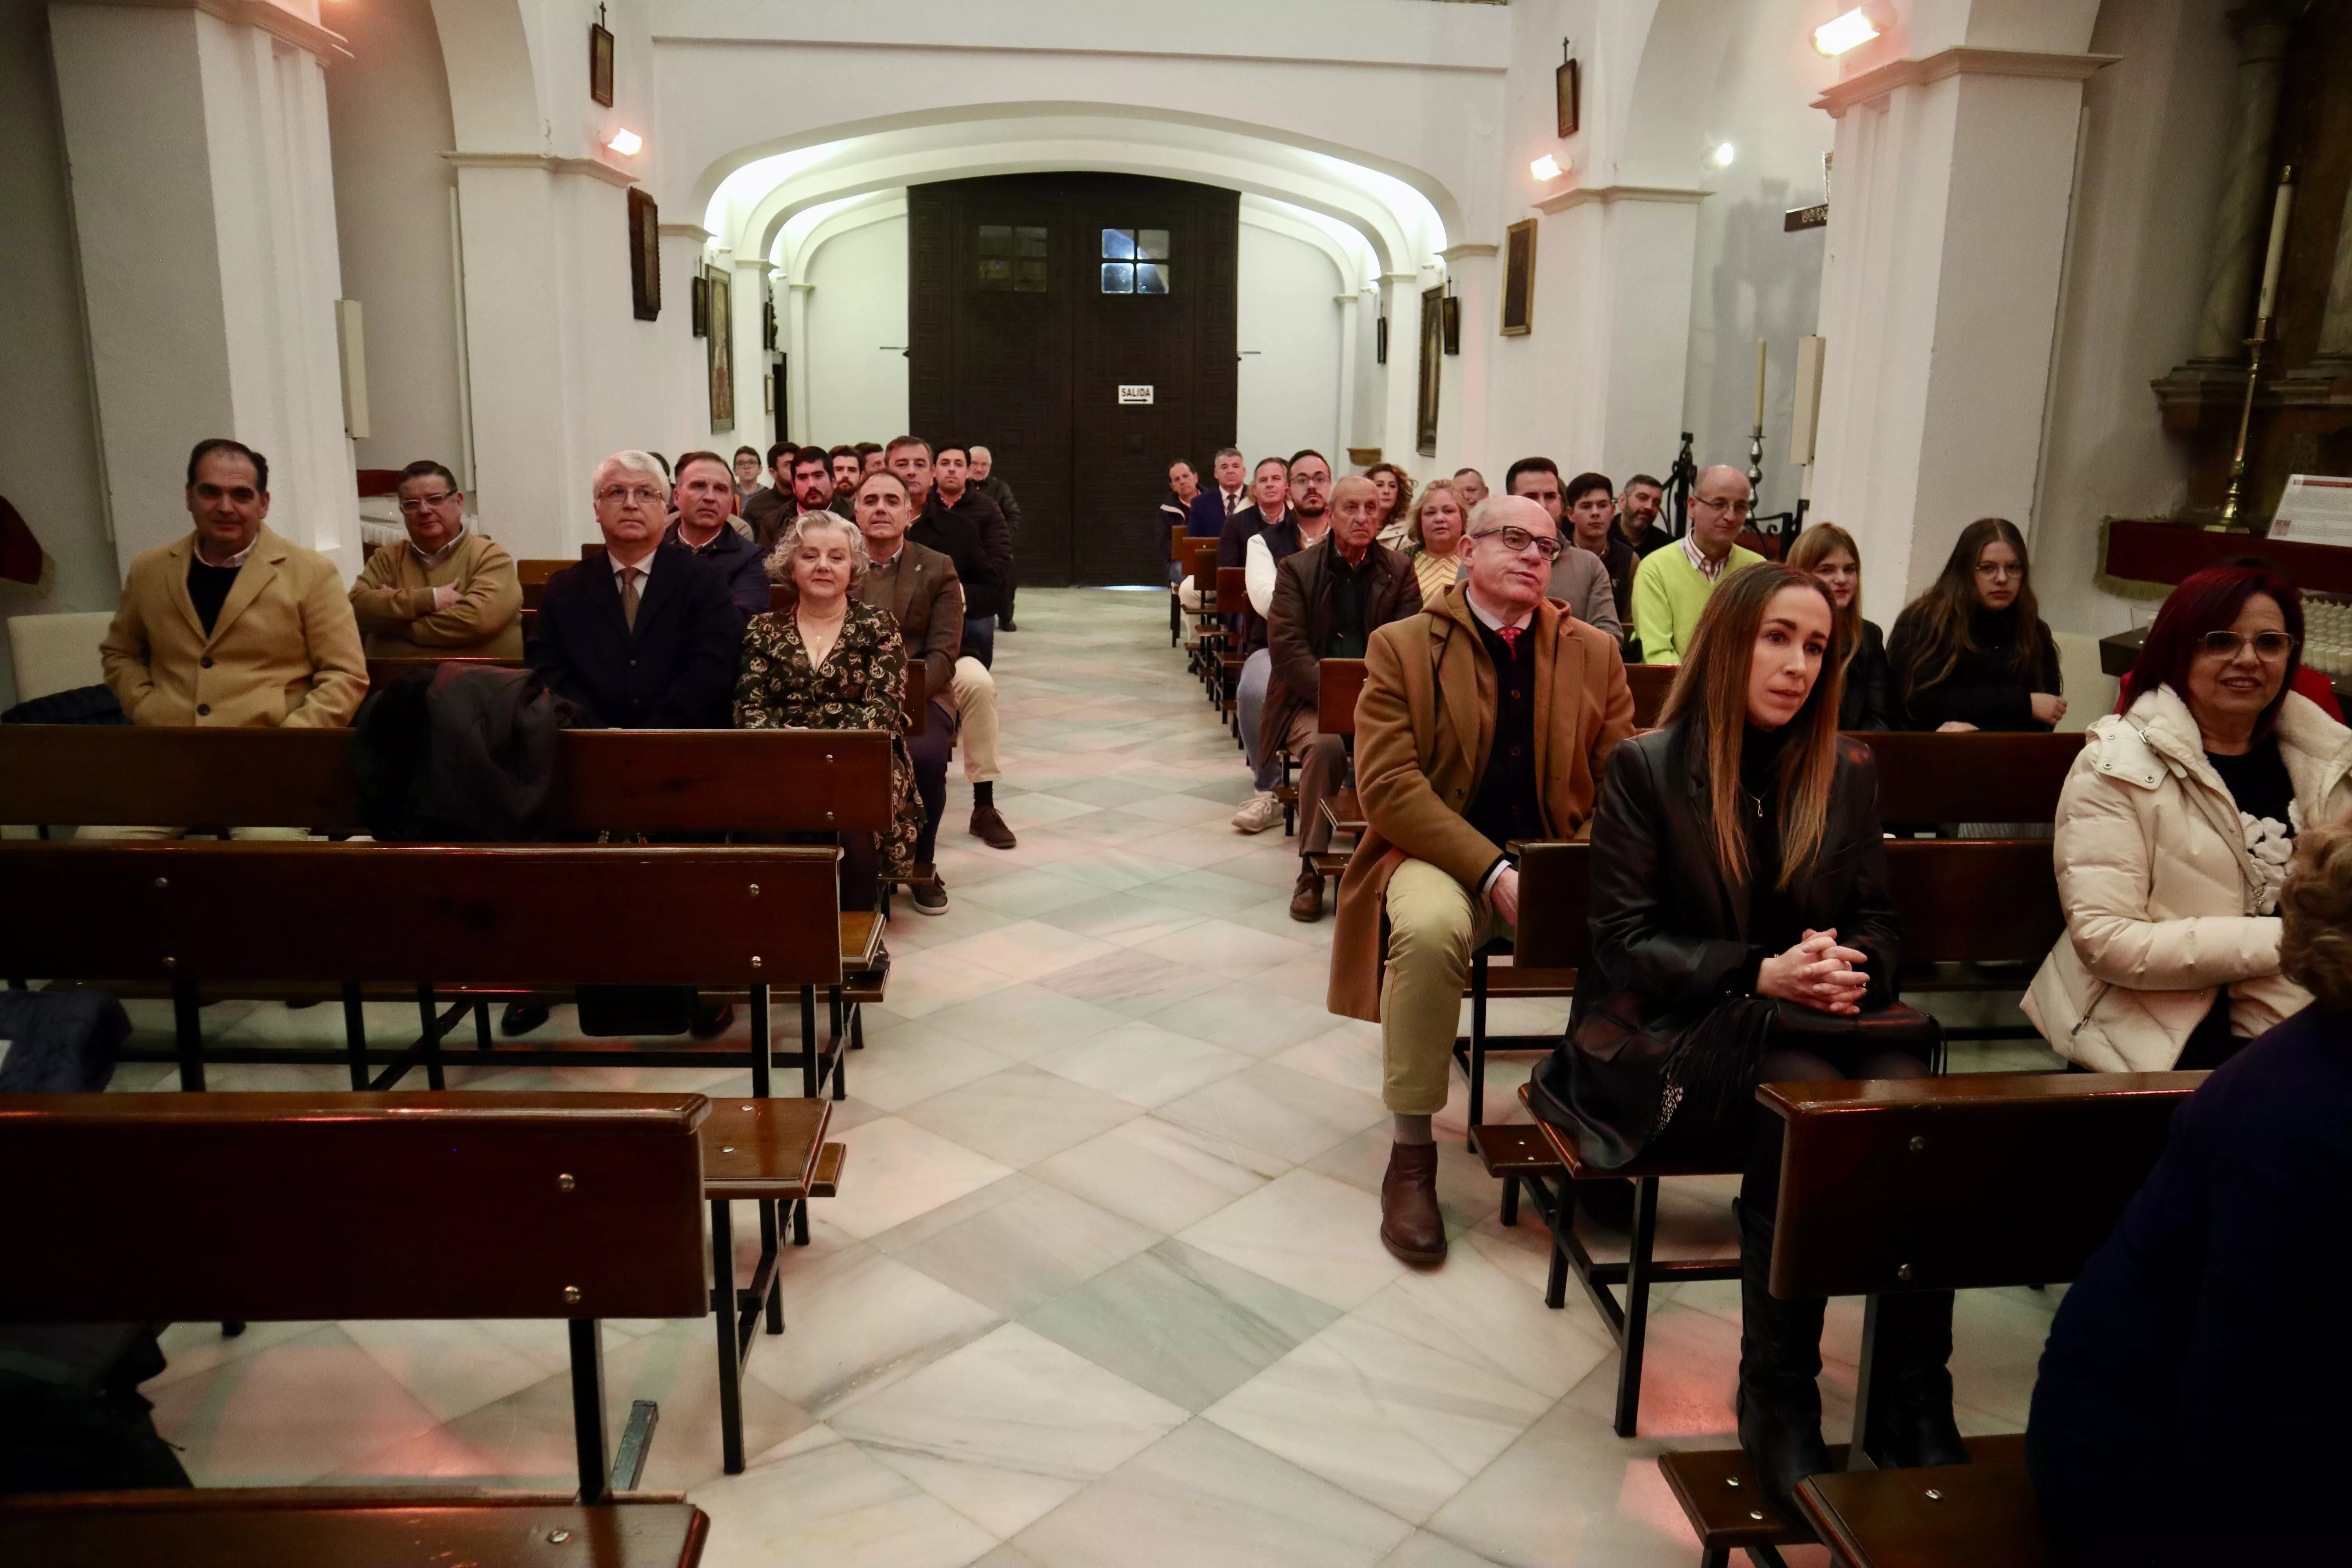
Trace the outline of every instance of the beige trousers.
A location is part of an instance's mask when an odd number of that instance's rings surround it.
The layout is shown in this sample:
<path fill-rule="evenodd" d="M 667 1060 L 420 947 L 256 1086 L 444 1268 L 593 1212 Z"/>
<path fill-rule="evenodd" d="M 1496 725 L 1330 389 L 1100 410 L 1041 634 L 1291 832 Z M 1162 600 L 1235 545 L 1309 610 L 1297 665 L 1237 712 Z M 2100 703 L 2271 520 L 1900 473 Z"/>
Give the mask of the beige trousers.
<path fill-rule="evenodd" d="M 75 838 L 86 841 L 119 840 L 136 841 L 176 840 L 191 830 L 184 826 L 82 826 L 76 830 Z M 307 829 L 257 826 L 230 828 L 230 837 L 234 840 L 307 840 L 310 836 Z"/>
<path fill-rule="evenodd" d="M 959 657 L 954 666 L 951 683 L 952 699 L 959 717 L 958 741 L 963 751 L 963 773 L 968 783 L 992 782 L 1001 776 L 998 761 L 999 727 L 996 687 L 989 668 L 971 657 Z"/>
<path fill-rule="evenodd" d="M 1293 717 L 1284 744 L 1300 770 L 1297 782 L 1297 825 L 1301 854 L 1315 855 L 1328 849 L 1332 827 L 1322 810 L 1322 801 L 1337 793 L 1344 778 L 1348 760 L 1341 736 L 1319 734 L 1316 728 L 1317 714 L 1311 710 L 1303 710 Z"/>
<path fill-rule="evenodd" d="M 1474 950 L 1488 935 L 1511 933 L 1486 900 L 1473 894 L 1451 875 L 1428 863 L 1408 858 L 1399 866 L 1387 884 L 1385 909 L 1390 933 L 1381 1001 L 1384 1059 L 1383 1103 L 1392 1114 L 1433 1115 L 1444 1108 L 1447 1098 L 1453 1046 L 1458 1036 L 1462 1001 Z"/>

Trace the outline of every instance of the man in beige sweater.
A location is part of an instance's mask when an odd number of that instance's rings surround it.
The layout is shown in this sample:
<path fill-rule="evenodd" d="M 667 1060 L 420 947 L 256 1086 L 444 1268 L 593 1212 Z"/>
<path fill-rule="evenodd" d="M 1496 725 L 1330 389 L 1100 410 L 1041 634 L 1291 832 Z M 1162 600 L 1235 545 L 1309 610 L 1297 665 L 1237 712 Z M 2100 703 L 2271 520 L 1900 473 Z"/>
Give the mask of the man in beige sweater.
<path fill-rule="evenodd" d="M 376 550 L 351 591 L 350 601 L 372 658 L 415 658 L 424 653 L 520 660 L 523 649 L 520 616 L 521 595 L 516 565 L 504 548 L 464 525 L 463 497 L 447 468 L 425 459 L 406 466 L 396 489 L 409 540 Z"/>

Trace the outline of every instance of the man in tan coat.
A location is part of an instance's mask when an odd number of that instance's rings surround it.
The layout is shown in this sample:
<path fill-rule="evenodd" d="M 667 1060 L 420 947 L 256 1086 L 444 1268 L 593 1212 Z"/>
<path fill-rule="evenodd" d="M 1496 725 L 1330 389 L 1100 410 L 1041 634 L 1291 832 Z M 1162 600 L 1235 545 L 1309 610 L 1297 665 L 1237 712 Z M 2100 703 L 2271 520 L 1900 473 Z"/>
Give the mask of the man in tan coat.
<path fill-rule="evenodd" d="M 436 461 L 421 460 L 404 468 L 396 489 L 408 542 L 379 548 L 369 561 L 348 595 L 371 658 L 415 658 L 427 649 L 437 654 L 520 660 L 523 651 L 520 616 L 521 594 L 516 565 L 506 550 L 464 523 L 463 496 L 448 468 Z"/>
<path fill-rule="evenodd" d="M 337 568 L 324 556 L 287 541 L 264 526 L 269 504 L 267 458 L 235 441 L 215 438 L 198 443 L 189 460 L 185 503 L 195 526 L 189 537 L 142 552 L 133 561 L 118 610 L 101 648 L 106 681 L 134 724 L 173 726 L 341 727 L 349 723 L 367 690 L 360 635 Z M 84 829 L 79 837 L 176 837 L 184 828 Z M 238 837 L 285 836 L 288 830 L 246 829 Z"/>
<path fill-rule="evenodd" d="M 1393 1145 L 1381 1192 L 1383 1245 L 1406 1263 L 1433 1266 L 1446 1256 L 1431 1120 L 1445 1104 L 1463 986 L 1475 946 L 1494 930 L 1507 933 L 1518 918 L 1518 874 L 1504 849 L 1512 841 L 1573 837 L 1588 820 L 1607 752 L 1633 731 L 1633 704 L 1614 636 L 1576 619 L 1544 592 L 1563 540 L 1547 510 L 1528 498 L 1492 497 L 1474 509 L 1463 544 L 1464 577 L 1433 605 L 1371 634 L 1356 720 L 1358 790 L 1369 825 L 1341 881 L 1328 996 L 1330 1011 L 1383 1025 L 1384 1101 L 1393 1117 Z"/>

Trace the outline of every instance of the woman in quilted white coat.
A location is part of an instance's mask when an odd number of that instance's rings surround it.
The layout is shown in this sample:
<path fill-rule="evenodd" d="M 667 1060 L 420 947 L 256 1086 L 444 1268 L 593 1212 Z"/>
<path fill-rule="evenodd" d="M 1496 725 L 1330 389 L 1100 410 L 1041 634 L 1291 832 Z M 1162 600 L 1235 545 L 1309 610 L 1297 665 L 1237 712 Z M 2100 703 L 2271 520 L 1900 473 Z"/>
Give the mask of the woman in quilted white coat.
<path fill-rule="evenodd" d="M 2095 721 L 2060 797 L 2054 845 L 2058 889 L 2068 928 L 2039 970 L 2023 1003 L 2027 1015 L 2061 1056 L 2088 1070 L 2144 1071 L 2213 1067 L 2311 1000 L 2305 989 L 2282 976 L 2277 894 L 2295 832 L 2352 813 L 2352 731 L 2292 689 L 2304 626 L 2298 594 L 2263 567 L 2212 567 L 2185 579 L 2164 605 L 2126 686 L 2126 710 Z"/>

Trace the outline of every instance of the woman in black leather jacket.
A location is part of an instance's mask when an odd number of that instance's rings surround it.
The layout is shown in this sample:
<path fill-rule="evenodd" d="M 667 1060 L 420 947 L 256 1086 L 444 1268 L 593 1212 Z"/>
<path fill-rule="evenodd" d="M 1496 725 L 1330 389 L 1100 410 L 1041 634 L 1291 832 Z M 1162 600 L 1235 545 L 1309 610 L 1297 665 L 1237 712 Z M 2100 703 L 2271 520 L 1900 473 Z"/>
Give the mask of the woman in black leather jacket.
<path fill-rule="evenodd" d="M 1588 1160 L 1612 1169 L 1635 1161 L 1745 1160 L 1740 1202 L 1743 1321 L 1738 1431 L 1769 1498 L 1794 1523 L 1796 1481 L 1829 1467 L 1820 1430 L 1819 1348 L 1825 1301 L 1774 1299 L 1766 1288 L 1778 1201 L 1780 1121 L 1753 1101 L 1757 1083 L 1924 1076 L 1935 1038 L 1933 1023 L 1893 1000 L 1901 928 L 1886 886 L 1872 753 L 1837 735 L 1842 660 L 1833 606 L 1817 577 L 1782 565 L 1758 564 L 1727 577 L 1709 601 L 1657 731 L 1624 742 L 1611 754 L 1591 831 L 1591 942 L 1566 1041 L 1534 1078 L 1529 1099 L 1538 1115 L 1571 1131 Z M 1951 1413 L 1948 1373 L 1951 1296 L 1888 1296 L 1881 1302 L 1881 1363 L 1899 1394 L 1886 1456 L 1904 1465 L 1965 1462 Z"/>

